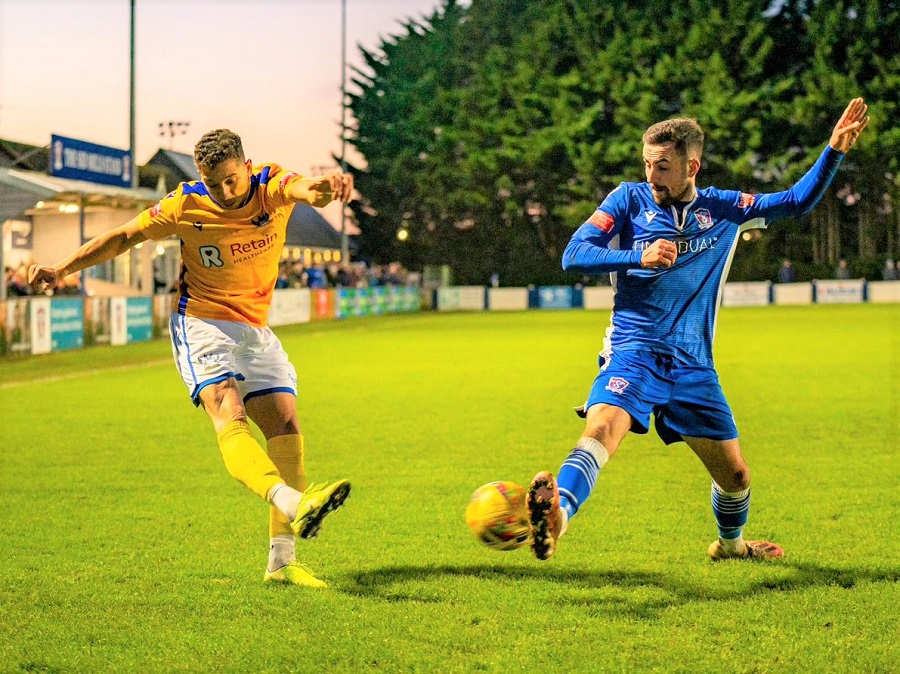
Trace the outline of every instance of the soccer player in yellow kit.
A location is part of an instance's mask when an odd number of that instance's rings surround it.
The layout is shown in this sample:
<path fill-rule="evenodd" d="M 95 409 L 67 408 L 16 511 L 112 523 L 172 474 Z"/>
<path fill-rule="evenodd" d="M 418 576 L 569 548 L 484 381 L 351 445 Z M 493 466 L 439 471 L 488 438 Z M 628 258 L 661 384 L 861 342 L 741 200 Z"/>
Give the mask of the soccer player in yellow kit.
<path fill-rule="evenodd" d="M 240 136 L 222 128 L 205 134 L 195 146 L 194 158 L 202 180 L 182 183 L 162 200 L 122 226 L 99 235 L 53 266 L 31 266 L 28 280 L 39 290 L 54 286 L 65 276 L 116 257 L 145 240 L 177 236 L 181 239 L 182 263 L 170 329 L 175 362 L 195 404 L 203 407 L 213 424 L 228 473 L 270 504 L 270 556 L 264 580 L 313 587 L 327 586 L 295 559 L 295 539 L 316 536 L 323 518 L 343 503 L 351 489 L 347 480 L 307 487 L 303 462 L 303 442 L 296 410 L 296 372 L 275 334 L 266 326 L 289 216 L 295 202 L 322 208 L 333 200 L 348 201 L 353 191 L 352 175 L 338 173 L 308 178 L 274 164 L 253 165 L 244 155 Z M 248 418 L 259 427 L 266 439 L 266 451 L 251 435 Z"/>

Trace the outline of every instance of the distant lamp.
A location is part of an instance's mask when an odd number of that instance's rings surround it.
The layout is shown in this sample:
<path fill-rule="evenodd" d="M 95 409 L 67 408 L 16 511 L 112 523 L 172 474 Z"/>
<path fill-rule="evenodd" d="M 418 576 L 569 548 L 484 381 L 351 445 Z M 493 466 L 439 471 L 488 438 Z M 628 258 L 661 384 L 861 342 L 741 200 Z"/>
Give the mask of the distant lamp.
<path fill-rule="evenodd" d="M 404 227 L 398 230 L 396 235 L 398 240 L 402 242 L 407 240 L 409 237 L 409 230 Z"/>

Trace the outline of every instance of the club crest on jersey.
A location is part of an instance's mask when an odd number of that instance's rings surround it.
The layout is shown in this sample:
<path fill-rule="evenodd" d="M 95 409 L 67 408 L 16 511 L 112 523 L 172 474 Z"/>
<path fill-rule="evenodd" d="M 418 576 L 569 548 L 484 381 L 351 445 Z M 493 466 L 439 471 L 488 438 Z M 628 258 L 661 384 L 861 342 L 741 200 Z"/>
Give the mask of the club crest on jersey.
<path fill-rule="evenodd" d="M 252 224 L 258 227 L 262 226 L 268 223 L 270 219 L 270 215 L 265 212 L 251 220 Z"/>
<path fill-rule="evenodd" d="M 618 377 L 612 377 L 609 381 L 605 388 L 613 393 L 621 395 L 629 384 L 625 379 Z"/>
<path fill-rule="evenodd" d="M 595 226 L 606 233 L 610 233 L 614 226 L 614 218 L 610 215 L 598 209 L 591 216 L 587 221 L 589 223 Z"/>
<path fill-rule="evenodd" d="M 300 177 L 298 176 L 300 175 L 293 171 L 287 171 L 281 178 L 279 182 L 279 189 L 283 192 L 288 182 L 294 178 Z"/>
<path fill-rule="evenodd" d="M 649 211 L 645 211 L 645 215 L 647 223 L 650 224 L 657 214 L 655 211 L 653 211 L 647 210 Z"/>
<path fill-rule="evenodd" d="M 745 209 L 751 207 L 755 202 L 756 194 L 741 193 L 739 199 L 739 208 Z"/>
<path fill-rule="evenodd" d="M 693 212 L 698 222 L 701 229 L 707 229 L 713 225 L 713 219 L 711 214 L 709 210 L 705 209 L 697 209 Z"/>

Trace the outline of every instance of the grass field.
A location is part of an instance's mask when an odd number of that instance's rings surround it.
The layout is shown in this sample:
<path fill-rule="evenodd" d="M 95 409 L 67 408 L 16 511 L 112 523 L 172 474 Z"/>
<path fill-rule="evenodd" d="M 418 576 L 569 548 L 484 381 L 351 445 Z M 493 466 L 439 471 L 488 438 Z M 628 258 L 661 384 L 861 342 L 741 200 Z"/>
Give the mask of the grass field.
<path fill-rule="evenodd" d="M 167 341 L 0 361 L 0 672 L 219 672 L 492 671 L 630 672 L 898 672 L 900 433 L 900 306 L 726 308 L 720 316 L 716 356 L 723 385 L 734 410 L 755 484 L 748 536 L 770 538 L 786 547 L 785 561 L 768 564 L 707 562 L 704 550 L 715 536 L 707 475 L 684 444 L 665 447 L 654 434 L 628 437 L 550 562 L 537 562 L 526 551 L 495 553 L 477 544 L 462 522 L 468 496 L 481 483 L 500 478 L 526 483 L 539 469 L 556 470 L 583 427 L 570 408 L 583 401 L 593 377 L 606 315 L 599 312 L 395 316 L 279 329 L 302 382 L 299 405 L 308 447 L 307 470 L 313 481 L 348 476 L 355 487 L 346 507 L 327 519 L 319 539 L 298 544 L 299 555 L 331 585 L 324 592 L 262 584 L 267 546 L 267 506 L 226 475 L 206 415 L 192 407 L 170 360 Z"/>

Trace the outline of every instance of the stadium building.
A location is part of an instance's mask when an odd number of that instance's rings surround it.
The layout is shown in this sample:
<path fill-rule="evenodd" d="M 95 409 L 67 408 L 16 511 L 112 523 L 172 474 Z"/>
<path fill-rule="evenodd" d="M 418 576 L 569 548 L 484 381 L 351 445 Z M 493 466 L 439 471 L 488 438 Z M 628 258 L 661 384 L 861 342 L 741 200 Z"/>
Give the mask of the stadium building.
<path fill-rule="evenodd" d="M 200 179 L 191 155 L 160 149 L 139 171 L 138 187 L 109 185 L 51 175 L 51 146 L 37 146 L 0 139 L 0 230 L 2 237 L 0 248 L 0 267 L 16 269 L 37 260 L 47 264 L 56 261 L 88 239 L 124 223 L 157 201 L 180 182 Z M 176 238 L 157 242 L 146 242 L 111 261 L 83 272 L 83 290 L 86 294 L 145 295 L 169 288 L 177 277 L 180 260 L 180 244 Z M 298 203 L 288 222 L 284 257 L 309 265 L 341 262 L 341 236 L 313 207 Z M 0 301 L 6 297 L 7 286 L 0 283 Z M 80 292 L 76 286 L 69 291 Z"/>

